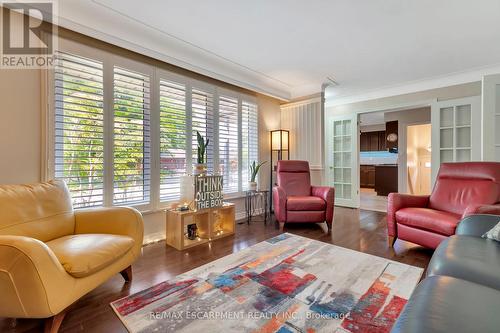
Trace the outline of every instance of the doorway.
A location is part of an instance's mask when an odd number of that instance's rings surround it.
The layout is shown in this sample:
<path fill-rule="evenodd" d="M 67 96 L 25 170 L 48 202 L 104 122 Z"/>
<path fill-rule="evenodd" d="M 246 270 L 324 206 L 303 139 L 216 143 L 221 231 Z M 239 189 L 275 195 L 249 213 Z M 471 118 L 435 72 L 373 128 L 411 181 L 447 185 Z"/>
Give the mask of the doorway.
<path fill-rule="evenodd" d="M 421 193 L 430 191 L 431 173 L 430 163 L 431 119 L 431 107 L 420 107 L 395 110 L 378 111 L 359 114 L 359 177 L 360 209 L 387 212 L 387 195 L 392 192 L 407 193 Z M 422 135 L 421 141 L 416 139 Z"/>
<path fill-rule="evenodd" d="M 406 150 L 407 168 L 407 191 L 409 194 L 420 195 L 425 195 L 430 194 L 431 190 L 431 124 L 419 124 L 417 125 L 411 125 L 407 126 L 407 146 Z"/>

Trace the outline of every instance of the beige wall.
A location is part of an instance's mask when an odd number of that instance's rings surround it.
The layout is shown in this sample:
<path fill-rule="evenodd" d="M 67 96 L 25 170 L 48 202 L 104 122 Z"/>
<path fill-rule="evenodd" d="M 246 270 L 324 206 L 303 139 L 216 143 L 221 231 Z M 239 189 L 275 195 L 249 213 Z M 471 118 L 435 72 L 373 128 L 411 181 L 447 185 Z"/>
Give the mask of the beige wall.
<path fill-rule="evenodd" d="M 41 161 L 41 76 L 39 70 L 11 70 L 0 69 L 0 76 L 0 184 L 26 183 L 35 182 L 40 179 Z"/>

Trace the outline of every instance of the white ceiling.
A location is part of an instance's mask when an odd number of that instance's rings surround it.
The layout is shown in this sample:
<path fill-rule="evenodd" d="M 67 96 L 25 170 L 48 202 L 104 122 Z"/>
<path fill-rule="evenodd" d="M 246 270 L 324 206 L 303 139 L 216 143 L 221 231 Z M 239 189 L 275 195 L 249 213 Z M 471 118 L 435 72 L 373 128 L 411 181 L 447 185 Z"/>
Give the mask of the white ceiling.
<path fill-rule="evenodd" d="M 60 0 L 59 11 L 61 25 L 235 84 L 284 99 L 295 98 L 320 92 L 327 76 L 333 77 L 340 85 L 328 90 L 328 94 L 337 98 L 364 95 L 377 90 L 412 85 L 430 80 L 448 82 L 476 80 L 482 72 L 500 71 L 500 0 L 372 0 L 368 1 L 336 0 L 255 0 L 251 1 L 219 0 L 152 0 L 144 1 L 122 0 Z"/>

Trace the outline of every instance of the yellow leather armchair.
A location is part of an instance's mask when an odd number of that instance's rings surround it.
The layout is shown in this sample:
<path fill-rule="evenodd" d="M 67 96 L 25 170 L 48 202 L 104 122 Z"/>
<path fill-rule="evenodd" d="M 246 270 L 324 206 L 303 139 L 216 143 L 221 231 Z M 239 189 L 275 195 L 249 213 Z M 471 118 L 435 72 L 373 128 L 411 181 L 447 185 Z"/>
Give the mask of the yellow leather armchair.
<path fill-rule="evenodd" d="M 56 332 L 61 324 L 67 307 L 117 273 L 121 273 L 127 282 L 132 278 L 131 265 L 140 254 L 143 240 L 143 222 L 141 214 L 133 208 L 120 207 L 73 210 L 70 195 L 64 182 L 58 180 L 31 185 L 0 185 L 0 316 L 16 318 L 49 318 L 46 322 L 46 331 Z"/>

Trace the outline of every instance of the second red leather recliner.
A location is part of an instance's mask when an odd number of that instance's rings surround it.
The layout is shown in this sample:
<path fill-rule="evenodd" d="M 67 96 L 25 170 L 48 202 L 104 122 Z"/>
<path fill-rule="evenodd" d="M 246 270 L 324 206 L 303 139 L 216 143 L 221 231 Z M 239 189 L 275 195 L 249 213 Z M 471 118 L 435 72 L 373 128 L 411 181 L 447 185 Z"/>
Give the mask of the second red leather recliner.
<path fill-rule="evenodd" d="M 458 222 L 465 216 L 478 213 L 485 213 L 496 210 L 498 206 L 489 207 L 485 205 L 495 205 L 500 204 L 500 163 L 494 162 L 465 162 L 461 163 L 443 163 L 440 168 L 432 194 L 423 196 L 394 193 L 389 194 L 387 219 L 389 240 L 392 246 L 397 238 L 421 245 L 430 248 L 436 248 L 441 241 L 454 234 Z"/>
<path fill-rule="evenodd" d="M 277 185 L 273 189 L 273 200 L 275 215 L 279 223 L 298 222 L 310 222 L 315 223 L 326 222 L 330 230 L 331 228 L 333 219 L 334 207 L 334 188 L 321 186 L 311 186 L 309 165 L 307 161 L 278 161 L 277 168 Z"/>

